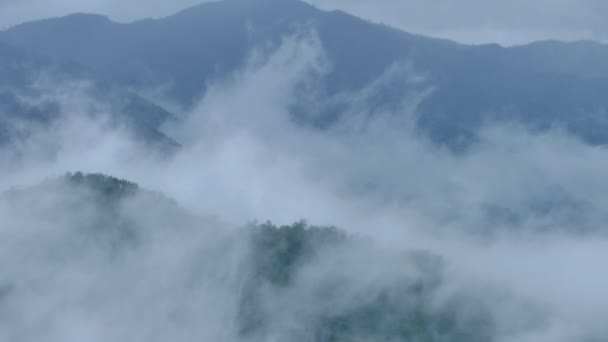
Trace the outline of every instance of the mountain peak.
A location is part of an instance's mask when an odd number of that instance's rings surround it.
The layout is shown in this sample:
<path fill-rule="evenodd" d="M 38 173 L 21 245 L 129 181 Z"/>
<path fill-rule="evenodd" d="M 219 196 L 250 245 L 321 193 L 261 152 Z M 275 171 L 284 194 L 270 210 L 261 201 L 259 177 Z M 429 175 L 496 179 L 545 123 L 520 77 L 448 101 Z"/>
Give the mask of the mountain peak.
<path fill-rule="evenodd" d="M 63 17 L 63 19 L 74 21 L 86 21 L 91 22 L 89 21 L 98 22 L 111 22 L 111 20 L 106 16 L 98 14 L 90 13 L 84 13 L 78 12 L 76 13 L 70 14 Z"/>

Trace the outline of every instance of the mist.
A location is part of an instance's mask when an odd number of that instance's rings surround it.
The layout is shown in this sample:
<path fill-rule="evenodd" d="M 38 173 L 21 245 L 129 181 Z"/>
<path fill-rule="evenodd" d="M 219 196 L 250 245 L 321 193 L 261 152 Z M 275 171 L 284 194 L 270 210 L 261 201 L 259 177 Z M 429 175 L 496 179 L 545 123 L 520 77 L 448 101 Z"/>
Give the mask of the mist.
<path fill-rule="evenodd" d="M 210 85 L 198 104 L 163 129 L 183 146 L 168 159 L 150 152 L 124 129 L 111 123 L 111 107 L 100 104 L 78 84 L 56 85 L 47 94 L 61 106 L 62 117 L 48 129 L 31 128 L 25 143 L 2 148 L 1 188 L 27 188 L 71 171 L 99 172 L 139 183 L 142 188 L 165 194 L 177 207 L 162 200 L 149 202 L 137 196 L 119 204 L 118 211 L 143 229 L 133 232 L 137 242 L 131 246 L 112 236 L 93 239 L 81 229 L 100 215 L 96 206 L 63 211 L 52 206 L 58 200 L 84 204 L 87 193 L 74 193 L 69 185 L 41 189 L 47 196 L 4 202 L 0 205 L 1 233 L 0 338 L 9 341 L 104 341 L 144 341 L 239 340 L 235 308 L 236 294 L 243 286 L 240 270 L 247 267 L 248 248 L 241 242 L 239 229 L 248 222 L 270 220 L 280 225 L 304 219 L 318 225 L 334 225 L 351 234 L 372 238 L 375 247 L 354 246 L 330 249 L 297 272 L 295 285 L 284 291 L 268 292 L 262 296 L 271 325 L 267 333 L 251 340 L 311 340 L 302 330 L 316 311 L 349 308 L 365 294 L 389 288 L 392 284 L 420 280 L 415 268 L 398 257 L 413 251 L 424 251 L 444 261 L 443 282 L 435 291 L 431 307 L 440 309 L 459 297 L 480 305 L 492 324 L 492 341 L 600 341 L 608 335 L 602 320 L 608 313 L 608 298 L 604 293 L 608 280 L 602 271 L 608 248 L 604 224 L 608 213 L 608 180 L 605 175 L 608 152 L 603 146 L 590 146 L 559 127 L 540 133 L 520 123 L 486 122 L 474 143 L 459 152 L 432 141 L 416 129 L 417 107 L 435 88 L 407 61 L 394 65 L 362 91 L 328 96 L 319 85 L 319 79 L 332 68 L 314 32 L 306 32 L 284 38 L 280 45 L 255 49 L 244 68 Z M 407 80 L 409 87 L 399 107 L 370 106 L 371 99 L 394 79 Z M 294 110 L 306 103 L 310 119 L 320 115 L 325 107 L 340 104 L 347 108 L 334 125 L 323 130 L 294 115 Z M 317 303 L 312 295 L 329 275 L 339 273 L 345 295 L 327 303 Z M 192 221 L 174 218 L 173 211 L 192 213 Z"/>

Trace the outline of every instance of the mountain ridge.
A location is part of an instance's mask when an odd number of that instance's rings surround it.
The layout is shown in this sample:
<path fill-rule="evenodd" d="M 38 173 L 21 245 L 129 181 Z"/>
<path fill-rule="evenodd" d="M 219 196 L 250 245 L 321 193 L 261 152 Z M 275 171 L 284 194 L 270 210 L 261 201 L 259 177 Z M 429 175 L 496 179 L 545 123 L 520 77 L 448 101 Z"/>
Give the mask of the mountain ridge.
<path fill-rule="evenodd" d="M 164 18 L 143 20 L 124 24 L 94 16 L 79 15 L 23 24 L 0 33 L 0 39 L 61 59 L 72 60 L 109 76 L 117 83 L 136 90 L 170 85 L 166 96 L 186 108 L 191 108 L 207 90 L 208 85 L 244 67 L 251 49 L 269 42 L 278 43 L 304 23 L 315 30 L 332 67 L 322 81 L 322 89 L 326 89 L 328 96 L 361 91 L 397 62 L 409 61 L 436 90 L 420 104 L 418 125 L 438 141 L 452 142 L 474 134 L 488 117 L 498 121 L 520 121 L 534 129 L 543 130 L 558 125 L 594 144 L 608 143 L 605 116 L 589 114 L 608 109 L 608 99 L 604 95 L 608 90 L 608 46 L 586 42 L 541 42 L 515 47 L 503 47 L 495 44 L 469 45 L 412 34 L 385 25 L 371 23 L 341 11 L 322 11 L 302 1 L 252 0 L 231 0 L 199 4 Z M 391 91 L 382 94 L 381 104 L 398 105 L 410 91 L 405 80 L 399 80 L 399 84 L 391 86 Z M 344 113 L 334 108 L 320 114 L 322 128 Z M 376 112 L 377 103 L 371 103 L 370 113 Z M 555 60 L 554 55 L 564 56 Z"/>

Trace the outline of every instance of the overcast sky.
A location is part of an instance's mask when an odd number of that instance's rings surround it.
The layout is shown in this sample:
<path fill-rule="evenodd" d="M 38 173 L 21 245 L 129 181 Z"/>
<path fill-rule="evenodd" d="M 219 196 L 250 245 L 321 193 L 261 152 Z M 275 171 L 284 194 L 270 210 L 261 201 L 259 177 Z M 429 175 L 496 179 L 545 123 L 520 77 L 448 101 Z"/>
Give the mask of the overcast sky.
<path fill-rule="evenodd" d="M 608 1 L 603 0 L 402 0 L 306 0 L 317 6 L 326 9 L 341 9 L 361 17 L 393 26 L 412 32 L 447 38 L 469 43 L 496 42 L 509 45 L 522 43 L 542 39 L 555 39 L 570 40 L 583 39 L 608 40 L 608 23 L 603 19 L 608 12 Z M 88 12 L 104 14 L 120 21 L 129 21 L 146 17 L 162 17 L 205 0 L 0 0 L 0 27 L 4 28 L 21 22 L 37 18 L 63 15 L 74 12 Z"/>
<path fill-rule="evenodd" d="M 540 39 L 592 39 L 603 40 L 607 37 L 608 25 L 604 19 L 608 11 L 608 1 L 602 0 L 432 0 L 309 0 L 316 5 L 325 8 L 340 8 L 367 19 L 378 21 L 410 31 L 449 38 L 467 42 L 498 42 L 508 44 L 520 43 Z"/>

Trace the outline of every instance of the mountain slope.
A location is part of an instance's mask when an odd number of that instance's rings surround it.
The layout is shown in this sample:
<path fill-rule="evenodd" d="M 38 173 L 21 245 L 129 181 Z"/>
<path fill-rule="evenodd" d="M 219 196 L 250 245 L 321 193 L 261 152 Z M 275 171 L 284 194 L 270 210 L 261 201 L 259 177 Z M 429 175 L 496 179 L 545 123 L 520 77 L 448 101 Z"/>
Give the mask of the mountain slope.
<path fill-rule="evenodd" d="M 19 132 L 16 127 L 44 126 L 67 115 L 90 115 L 92 119 L 101 116 L 111 124 L 125 127 L 137 140 L 154 145 L 164 150 L 174 149 L 178 144 L 159 131 L 160 125 L 174 117 L 171 113 L 131 92 L 124 90 L 101 77 L 95 72 L 72 62 L 58 61 L 24 49 L 0 42 L 0 119 L 0 142 L 7 143 L 16 138 L 26 138 L 28 132 Z M 66 108 L 64 101 L 70 102 L 83 101 L 74 108 Z M 79 113 L 65 113 L 74 110 L 83 111 Z M 84 98 L 76 98 L 80 94 Z M 95 110 L 95 106 L 102 107 Z"/>
<path fill-rule="evenodd" d="M 209 82 L 226 75 L 243 65 L 251 48 L 267 42 L 278 42 L 280 38 L 305 28 L 315 28 L 332 67 L 322 82 L 329 95 L 360 90 L 377 78 L 394 63 L 411 62 L 417 72 L 426 76 L 426 83 L 436 90 L 421 104 L 419 124 L 439 140 L 453 140 L 471 133 L 488 118 L 508 121 L 519 120 L 534 128 L 543 129 L 556 125 L 563 126 L 594 144 L 607 142 L 608 74 L 608 46 L 590 42 L 569 43 L 545 42 L 510 48 L 493 45 L 470 46 L 409 34 L 384 26 L 370 23 L 338 11 L 324 12 L 298 0 L 227 0 L 196 6 L 169 17 L 156 20 L 144 20 L 128 24 L 118 24 L 100 16 L 80 14 L 24 24 L 0 33 L 0 40 L 13 42 L 52 56 L 77 62 L 108 74 L 119 83 L 137 88 L 171 85 L 170 97 L 186 106 L 191 106 L 200 96 Z M 404 79 L 389 87 L 371 107 L 399 102 L 410 91 Z M 339 108 L 325 112 L 322 121 L 331 121 Z"/>

